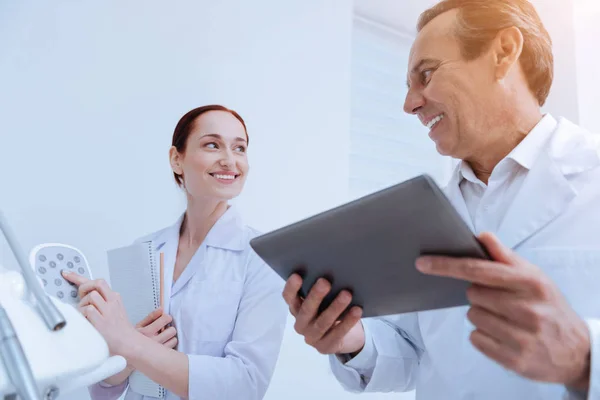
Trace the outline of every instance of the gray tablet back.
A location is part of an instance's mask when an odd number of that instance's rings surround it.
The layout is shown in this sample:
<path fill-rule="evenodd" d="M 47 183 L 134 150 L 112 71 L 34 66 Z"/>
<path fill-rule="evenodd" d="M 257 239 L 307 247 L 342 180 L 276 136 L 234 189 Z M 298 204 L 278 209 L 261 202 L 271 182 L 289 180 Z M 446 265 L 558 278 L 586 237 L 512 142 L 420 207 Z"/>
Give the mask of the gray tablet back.
<path fill-rule="evenodd" d="M 370 317 L 467 305 L 466 290 L 470 283 L 449 278 L 426 276 L 415 269 L 415 261 L 421 254 L 430 254 L 488 258 L 485 251 L 434 181 L 429 176 L 423 175 L 253 239 L 251 245 L 258 255 L 285 280 L 295 271 L 305 278 L 300 295 L 304 297 L 319 277 L 326 277 L 332 284 L 332 290 L 322 303 L 321 312 L 343 288 L 353 292 L 353 304 L 363 307 L 363 317 Z"/>

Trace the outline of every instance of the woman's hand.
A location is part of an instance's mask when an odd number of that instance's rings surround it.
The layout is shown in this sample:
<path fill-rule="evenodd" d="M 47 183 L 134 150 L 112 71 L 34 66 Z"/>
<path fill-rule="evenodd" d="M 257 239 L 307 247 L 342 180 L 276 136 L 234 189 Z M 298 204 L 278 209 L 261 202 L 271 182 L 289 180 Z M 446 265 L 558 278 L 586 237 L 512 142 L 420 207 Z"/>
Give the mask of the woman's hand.
<path fill-rule="evenodd" d="M 176 336 L 176 331 L 174 327 L 168 327 L 166 326 L 172 322 L 172 318 L 169 314 L 164 314 L 162 309 L 159 308 L 153 311 L 135 326 L 135 327 L 140 333 L 169 348 L 173 349 L 177 346 L 178 340 Z M 124 370 L 106 379 L 104 382 L 114 386 L 121 384 L 128 378 L 135 369 L 127 359 L 127 365 Z"/>
<path fill-rule="evenodd" d="M 111 290 L 104 280 L 96 280 L 92 281 L 78 275 L 63 271 L 63 277 L 79 287 L 80 302 L 79 308 L 83 314 L 105 339 L 112 354 L 124 356 L 128 363 L 128 368 L 105 381 L 111 385 L 124 383 L 133 369 L 139 370 L 147 376 L 182 398 L 188 398 L 189 376 L 189 360 L 187 355 L 172 349 L 177 343 L 175 336 L 176 332 L 174 328 L 163 329 L 171 320 L 171 316 L 163 315 L 163 311 L 155 311 L 135 326 L 129 322 L 127 315 L 119 294 Z"/>
<path fill-rule="evenodd" d="M 103 279 L 91 280 L 76 274 L 65 271 L 63 271 L 64 278 L 78 287 L 78 293 L 81 300 L 78 306 L 79 310 L 98 331 L 103 337 L 107 343 L 111 354 L 125 356 L 135 342 L 137 337 L 141 334 L 129 321 L 119 293 L 113 291 Z"/>
<path fill-rule="evenodd" d="M 144 335 L 169 348 L 174 349 L 178 345 L 177 332 L 173 326 L 167 326 L 172 322 L 172 318 L 169 314 L 164 314 L 163 310 L 160 308 L 153 311 L 135 326 L 138 331 Z"/>

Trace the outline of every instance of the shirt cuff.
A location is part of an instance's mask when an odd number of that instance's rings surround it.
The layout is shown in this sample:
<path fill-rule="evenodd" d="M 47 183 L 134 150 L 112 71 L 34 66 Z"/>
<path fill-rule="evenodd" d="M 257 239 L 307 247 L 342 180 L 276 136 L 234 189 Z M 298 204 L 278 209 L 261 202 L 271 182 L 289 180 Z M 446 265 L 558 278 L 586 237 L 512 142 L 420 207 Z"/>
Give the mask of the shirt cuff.
<path fill-rule="evenodd" d="M 348 354 L 342 354 L 330 355 L 330 365 L 335 376 L 345 389 L 351 392 L 363 392 L 370 381 L 374 371 L 378 353 L 371 333 L 365 321 L 361 321 L 365 334 L 365 344 L 362 350 L 353 358 Z"/>
<path fill-rule="evenodd" d="M 372 336 L 369 329 L 367 327 L 364 323 L 365 340 L 365 344 L 362 350 L 354 357 L 345 363 L 345 366 L 357 370 L 360 374 L 362 370 L 363 371 L 370 371 L 374 369 L 377 356 L 377 354 Z"/>
<path fill-rule="evenodd" d="M 104 382 L 99 382 L 87 388 L 90 396 L 92 400 L 116 400 L 120 398 L 127 388 L 128 384 L 128 379 L 122 383 L 118 385 L 114 386 L 108 384 Z"/>
<path fill-rule="evenodd" d="M 587 400 L 600 400 L 600 319 L 588 319 L 586 321 L 588 325 L 590 333 L 591 350 L 590 365 L 590 383 Z"/>

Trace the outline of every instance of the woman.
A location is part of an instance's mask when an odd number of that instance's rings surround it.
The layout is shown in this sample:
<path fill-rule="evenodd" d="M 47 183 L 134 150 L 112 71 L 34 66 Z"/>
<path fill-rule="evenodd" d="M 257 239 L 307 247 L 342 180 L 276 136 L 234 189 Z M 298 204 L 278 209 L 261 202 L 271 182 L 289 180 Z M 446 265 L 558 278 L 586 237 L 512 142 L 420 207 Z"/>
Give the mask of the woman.
<path fill-rule="evenodd" d="M 166 399 L 261 399 L 265 394 L 278 357 L 288 310 L 280 295 L 284 282 L 250 249 L 249 240 L 258 233 L 245 226 L 236 209 L 227 202 L 241 193 L 249 168 L 247 154 L 248 136 L 244 121 L 237 113 L 221 106 L 214 105 L 197 108 L 184 115 L 176 126 L 170 151 L 170 163 L 177 183 L 187 195 L 187 209 L 181 218 L 172 226 L 139 240 L 153 240 L 157 251 L 165 253 L 165 314 L 158 310 L 134 327 L 128 320 L 120 299 L 102 280 L 86 281 L 75 275 L 64 276 L 79 286 L 80 310 L 105 338 L 112 354 L 124 355 L 128 363 L 126 370 L 89 389 L 93 399 L 117 399 L 127 388 L 127 377 L 136 369 L 167 389 Z M 150 400 L 128 388 L 125 400 Z"/>

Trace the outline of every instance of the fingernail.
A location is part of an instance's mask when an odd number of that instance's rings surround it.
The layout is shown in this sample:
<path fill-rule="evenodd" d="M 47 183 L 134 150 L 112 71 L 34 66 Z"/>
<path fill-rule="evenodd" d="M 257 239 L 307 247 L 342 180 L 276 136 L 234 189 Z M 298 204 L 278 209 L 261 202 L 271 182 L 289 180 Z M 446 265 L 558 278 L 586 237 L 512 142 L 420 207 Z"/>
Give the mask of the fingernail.
<path fill-rule="evenodd" d="M 346 291 L 342 291 L 341 293 L 340 291 L 339 297 L 340 301 L 345 303 L 351 301 L 351 294 Z"/>
<path fill-rule="evenodd" d="M 422 272 L 426 272 L 430 271 L 432 266 L 431 259 L 427 257 L 420 257 L 422 258 L 418 258 L 416 262 L 416 269 Z"/>

